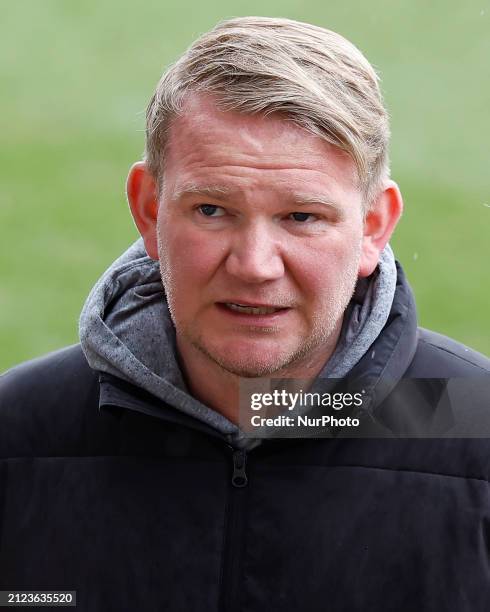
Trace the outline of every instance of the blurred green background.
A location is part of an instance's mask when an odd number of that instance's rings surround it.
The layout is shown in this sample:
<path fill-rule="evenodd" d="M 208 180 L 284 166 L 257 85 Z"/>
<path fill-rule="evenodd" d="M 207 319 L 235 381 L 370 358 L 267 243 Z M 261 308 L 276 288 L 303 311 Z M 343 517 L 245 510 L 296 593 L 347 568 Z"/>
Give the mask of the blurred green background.
<path fill-rule="evenodd" d="M 77 341 L 77 320 L 86 295 L 100 274 L 137 236 L 125 199 L 125 178 L 130 164 L 140 157 L 144 144 L 144 109 L 164 68 L 178 56 L 194 38 L 223 18 L 250 14 L 288 17 L 311 22 L 337 31 L 353 41 L 381 73 L 385 98 L 392 118 L 392 175 L 401 187 L 407 209 L 392 244 L 416 293 L 420 324 L 451 336 L 483 352 L 490 353 L 490 291 L 489 287 L 490 221 L 490 2 L 360 1 L 326 2 L 254 0 L 171 5 L 164 2 L 95 1 L 23 0 L 4 4 L 1 19 L 0 56 L 1 125 L 0 166 L 0 371 L 18 362 Z"/>

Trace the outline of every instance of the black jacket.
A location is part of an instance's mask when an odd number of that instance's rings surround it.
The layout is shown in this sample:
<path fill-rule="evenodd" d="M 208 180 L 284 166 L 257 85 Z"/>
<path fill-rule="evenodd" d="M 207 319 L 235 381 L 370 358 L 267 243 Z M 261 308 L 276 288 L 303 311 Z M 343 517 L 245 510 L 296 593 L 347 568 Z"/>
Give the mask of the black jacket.
<path fill-rule="evenodd" d="M 488 611 L 490 607 L 490 504 L 489 485 L 490 442 L 483 437 L 489 430 L 488 395 L 471 393 L 490 372 L 489 360 L 449 339 L 417 328 L 415 310 L 409 287 L 401 274 L 391 314 L 381 335 L 353 371 L 356 381 L 365 379 L 375 400 L 361 416 L 369 440 L 345 438 L 268 440 L 248 454 L 227 445 L 220 434 L 204 424 L 165 405 L 142 390 L 112 376 L 91 371 L 78 344 L 13 369 L 0 379 L 0 590 L 77 590 L 77 608 L 83 612 L 300 611 Z M 438 411 L 449 378 L 463 381 L 461 390 L 457 384 L 442 418 Z M 402 377 L 418 380 L 407 392 L 401 384 Z M 425 433 L 436 438 L 410 438 Z"/>

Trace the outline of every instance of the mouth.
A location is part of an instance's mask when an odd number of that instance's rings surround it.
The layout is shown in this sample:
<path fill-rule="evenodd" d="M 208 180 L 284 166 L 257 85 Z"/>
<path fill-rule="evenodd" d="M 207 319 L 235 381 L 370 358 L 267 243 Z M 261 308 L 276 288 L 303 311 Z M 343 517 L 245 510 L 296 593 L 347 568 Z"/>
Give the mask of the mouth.
<path fill-rule="evenodd" d="M 238 302 L 218 302 L 217 305 L 221 311 L 235 317 L 238 322 L 241 318 L 242 322 L 249 321 L 258 324 L 275 321 L 290 310 L 292 308 L 274 304 L 262 304 L 246 303 Z"/>
<path fill-rule="evenodd" d="M 235 303 L 231 302 L 227 302 L 222 304 L 230 310 L 241 314 L 258 315 L 268 315 L 273 314 L 286 309 L 278 306 L 272 306 L 254 305 Z"/>

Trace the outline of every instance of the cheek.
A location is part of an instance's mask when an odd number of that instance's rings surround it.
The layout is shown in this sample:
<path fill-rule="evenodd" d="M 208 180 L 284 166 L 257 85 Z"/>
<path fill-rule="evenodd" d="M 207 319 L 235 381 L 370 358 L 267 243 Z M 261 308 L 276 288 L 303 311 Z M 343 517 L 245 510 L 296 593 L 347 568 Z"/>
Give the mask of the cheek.
<path fill-rule="evenodd" d="M 291 268 L 304 293 L 324 303 L 326 296 L 330 298 L 334 293 L 342 293 L 346 286 L 352 284 L 357 279 L 362 235 L 358 234 L 348 236 L 344 235 L 336 237 L 332 236 L 328 239 L 316 244 L 309 243 L 291 254 Z"/>
<path fill-rule="evenodd" d="M 218 238 L 186 227 L 179 227 L 179 224 L 174 224 L 171 231 L 164 230 L 159 233 L 160 239 L 160 259 L 162 266 L 166 268 L 168 274 L 172 277 L 174 285 L 184 285 L 184 281 L 193 282 L 192 286 L 187 285 L 187 291 L 191 292 L 195 286 L 201 284 L 211 277 L 222 259 L 225 248 Z"/>

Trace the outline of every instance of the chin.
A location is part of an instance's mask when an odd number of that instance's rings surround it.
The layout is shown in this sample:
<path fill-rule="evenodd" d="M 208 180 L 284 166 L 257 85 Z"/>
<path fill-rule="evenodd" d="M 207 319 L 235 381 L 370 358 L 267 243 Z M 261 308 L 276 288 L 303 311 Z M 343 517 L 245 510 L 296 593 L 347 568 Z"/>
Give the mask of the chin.
<path fill-rule="evenodd" d="M 260 364 L 257 360 L 225 360 L 215 359 L 215 361 L 223 370 L 242 378 L 260 378 L 270 376 L 282 369 L 287 363 L 280 362 L 280 363 L 263 360 Z"/>
<path fill-rule="evenodd" d="M 240 377 L 247 378 L 252 378 L 268 376 L 280 370 L 289 364 L 296 353 L 293 349 L 286 352 L 284 346 L 280 347 L 276 343 L 264 342 L 253 343 L 247 342 L 234 343 L 225 347 L 210 347 L 200 342 L 193 345 L 224 370 Z"/>

